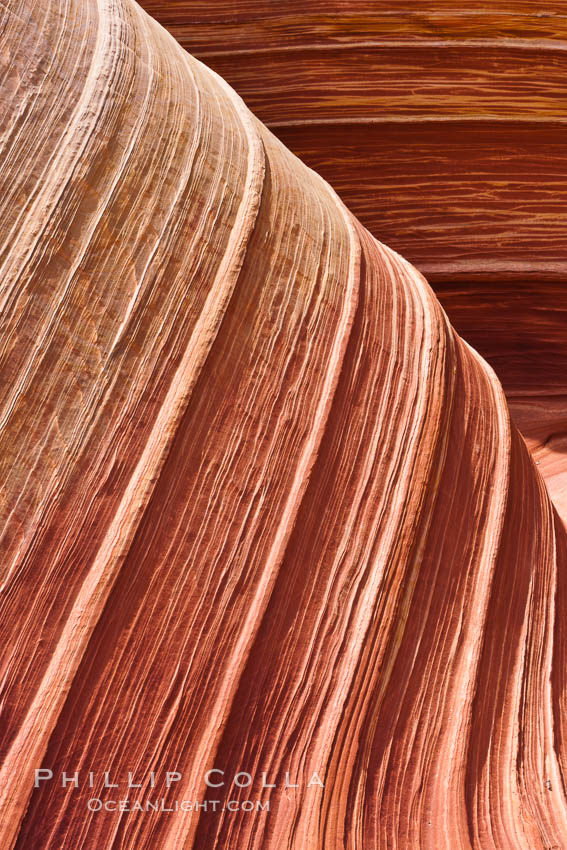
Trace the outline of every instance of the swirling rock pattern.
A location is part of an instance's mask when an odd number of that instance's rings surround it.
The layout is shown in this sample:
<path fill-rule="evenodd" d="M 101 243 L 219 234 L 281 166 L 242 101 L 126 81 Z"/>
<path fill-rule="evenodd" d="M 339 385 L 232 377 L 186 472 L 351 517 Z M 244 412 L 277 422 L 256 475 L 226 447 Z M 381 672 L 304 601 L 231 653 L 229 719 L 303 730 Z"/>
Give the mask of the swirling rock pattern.
<path fill-rule="evenodd" d="M 565 717 L 566 537 L 532 459 L 510 418 L 502 389 L 490 367 L 456 335 L 421 274 L 362 227 L 323 180 L 298 160 L 256 120 L 226 83 L 187 53 L 131 0 L 17 0 L 2 8 L 2 137 L 0 210 L 3 520 L 0 832 L 2 848 L 200 849 L 545 848 L 567 842 Z M 262 811 L 91 811 L 90 797 L 210 799 L 204 776 L 212 768 L 254 776 L 252 787 L 231 787 L 233 801 L 261 800 Z M 34 788 L 35 769 L 52 770 L 54 779 Z M 141 788 L 114 792 L 131 771 Z M 176 772 L 174 788 L 162 787 L 166 771 Z M 80 784 L 62 786 L 63 770 Z"/>
<path fill-rule="evenodd" d="M 499 286 L 492 283 L 453 283 L 437 284 L 436 291 L 453 324 L 479 352 L 489 360 L 502 382 L 514 421 L 520 429 L 545 481 L 553 501 L 564 523 L 567 519 L 567 346 L 565 340 L 566 297 L 563 284 L 559 282 L 537 282 L 522 281 Z"/>
<path fill-rule="evenodd" d="M 487 358 L 502 380 L 514 419 L 535 455 L 563 520 L 567 522 L 567 383 L 557 375 L 566 374 L 565 322 L 567 265 L 566 96 L 564 80 L 566 40 L 565 8 L 558 2 L 546 3 L 545 10 L 527 1 L 458 4 L 446 0 L 361 2 L 357 0 L 310 0 L 286 9 L 263 0 L 220 0 L 212 6 L 199 0 L 142 0 L 142 5 L 171 31 L 184 47 L 223 75 L 281 140 L 326 179 L 373 234 L 412 261 L 427 276 L 457 329 Z M 498 330 L 488 337 L 498 315 Z M 530 376 L 538 374 L 537 388 Z"/>
<path fill-rule="evenodd" d="M 528 0 L 496 1 L 482 5 L 470 1 L 457 5 L 451 0 L 372 0 L 309 0 L 286 7 L 263 0 L 220 0 L 212 6 L 203 0 L 143 0 L 142 5 L 168 28 L 185 48 L 208 64 L 233 85 L 253 111 L 285 144 L 326 178 L 366 227 L 417 265 L 432 282 L 445 281 L 459 275 L 488 279 L 565 279 L 565 241 L 567 230 L 565 175 L 567 106 L 564 81 L 566 38 L 565 8 L 561 2 L 546 2 L 544 10 Z"/>

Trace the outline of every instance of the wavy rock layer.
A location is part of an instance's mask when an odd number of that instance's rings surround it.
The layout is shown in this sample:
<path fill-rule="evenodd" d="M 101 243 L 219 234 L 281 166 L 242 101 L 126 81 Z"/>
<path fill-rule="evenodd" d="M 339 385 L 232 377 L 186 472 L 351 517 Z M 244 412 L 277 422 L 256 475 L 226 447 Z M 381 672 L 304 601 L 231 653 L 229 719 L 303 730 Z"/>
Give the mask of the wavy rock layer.
<path fill-rule="evenodd" d="M 436 2 L 308 0 L 285 10 L 263 0 L 234 3 L 222 0 L 212 6 L 199 0 L 142 0 L 142 5 L 168 28 L 184 47 L 220 73 L 285 144 L 331 183 L 345 202 L 375 236 L 403 254 L 429 278 L 456 328 L 488 359 L 502 381 L 515 420 L 536 457 L 563 520 L 567 521 L 567 462 L 563 445 L 567 437 L 567 383 L 556 379 L 565 369 L 564 333 L 567 225 L 565 56 L 567 33 L 563 3 L 547 3 L 544 11 L 527 0 L 495 1 L 480 9 L 477 3 Z M 539 374 L 540 385 L 534 393 L 533 374 Z"/>
<path fill-rule="evenodd" d="M 564 79 L 567 27 L 563 2 L 546 2 L 544 10 L 528 0 L 495 0 L 489 4 L 466 2 L 457 7 L 452 0 L 308 0 L 284 9 L 265 0 L 219 0 L 213 5 L 202 0 L 143 0 L 142 5 L 172 32 L 176 39 L 230 82 L 254 112 L 296 153 L 325 177 L 366 227 L 417 265 L 434 282 L 452 279 L 459 274 L 470 277 L 565 279 L 566 206 L 564 202 L 567 147 L 564 126 L 567 116 Z"/>
<path fill-rule="evenodd" d="M 195 60 L 130 0 L 17 1 L 2 10 L 2 151 L 1 236 L 3 525 L 0 831 L 2 848 L 204 848 L 365 848 L 545 848 L 567 842 L 565 708 L 566 541 L 541 479 L 510 418 L 501 387 L 487 364 L 454 333 L 426 282 L 406 261 L 370 236 L 322 179 L 299 162 L 258 122 L 224 81 Z M 160 812 L 89 811 L 90 797 L 206 799 L 205 772 L 212 768 L 253 774 L 252 787 L 215 790 L 214 798 L 270 802 L 270 811 Z M 104 772 L 121 784 L 130 770 L 143 787 L 129 792 L 100 789 Z M 34 768 L 52 769 L 55 779 L 34 790 Z M 79 773 L 80 788 L 61 787 L 61 772 Z M 182 775 L 168 792 L 162 782 L 167 770 Z M 325 784 L 308 786 L 314 772 Z"/>
<path fill-rule="evenodd" d="M 491 283 L 437 284 L 437 294 L 457 330 L 490 362 L 502 382 L 514 421 L 520 429 L 545 481 L 553 501 L 564 523 L 567 519 L 567 349 L 565 337 L 566 298 L 563 284 L 558 282 L 533 284 L 525 281 L 499 287 Z"/>

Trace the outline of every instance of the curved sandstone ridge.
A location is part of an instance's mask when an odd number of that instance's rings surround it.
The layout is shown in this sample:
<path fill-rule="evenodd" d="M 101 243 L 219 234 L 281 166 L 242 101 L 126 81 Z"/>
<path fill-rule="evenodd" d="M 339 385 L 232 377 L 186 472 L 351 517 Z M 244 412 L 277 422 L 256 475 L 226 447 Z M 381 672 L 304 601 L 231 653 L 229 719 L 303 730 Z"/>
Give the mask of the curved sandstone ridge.
<path fill-rule="evenodd" d="M 548 0 L 544 10 L 529 0 L 491 0 L 490 4 L 444 0 L 312 0 L 278 5 L 266 0 L 219 0 L 212 5 L 205 0 L 140 0 L 143 7 L 169 29 L 183 47 L 217 71 L 235 88 L 255 114 L 298 156 L 330 182 L 348 206 L 371 233 L 404 255 L 428 277 L 456 329 L 490 362 L 502 382 L 513 417 L 536 458 L 562 520 L 567 523 L 567 347 L 565 343 L 567 209 L 565 176 L 567 103 L 564 80 L 567 21 L 564 3 Z"/>
<path fill-rule="evenodd" d="M 565 708 L 566 540 L 539 475 L 510 419 L 500 386 L 487 364 L 456 336 L 426 282 L 405 260 L 370 237 L 323 180 L 293 157 L 251 114 L 225 82 L 189 55 L 131 0 L 16 0 L 2 10 L 2 191 L 0 198 L 2 333 L 1 442 L 3 497 L 0 843 L 3 848 L 163 849 L 514 848 L 563 847 L 567 841 Z M 220 800 L 218 811 L 136 811 L 157 798 L 167 802 Z M 226 786 L 207 788 L 205 776 L 223 770 Z"/>

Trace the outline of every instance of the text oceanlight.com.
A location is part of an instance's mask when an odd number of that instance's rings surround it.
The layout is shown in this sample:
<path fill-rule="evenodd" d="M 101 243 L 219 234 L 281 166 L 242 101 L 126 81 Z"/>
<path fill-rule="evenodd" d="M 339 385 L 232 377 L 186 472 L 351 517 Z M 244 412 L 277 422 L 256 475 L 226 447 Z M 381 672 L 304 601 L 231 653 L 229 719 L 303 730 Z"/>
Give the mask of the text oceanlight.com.
<path fill-rule="evenodd" d="M 90 798 L 87 803 L 88 810 L 95 812 L 100 811 L 139 812 L 137 813 L 152 812 L 170 813 L 177 812 L 217 812 L 224 811 L 235 812 L 239 811 L 249 812 L 270 811 L 270 800 L 231 800 L 227 801 L 215 800 L 179 800 L 167 801 L 163 798 L 156 800 L 147 799 L 142 801 L 125 799 L 121 800 L 103 800 L 99 798 Z"/>

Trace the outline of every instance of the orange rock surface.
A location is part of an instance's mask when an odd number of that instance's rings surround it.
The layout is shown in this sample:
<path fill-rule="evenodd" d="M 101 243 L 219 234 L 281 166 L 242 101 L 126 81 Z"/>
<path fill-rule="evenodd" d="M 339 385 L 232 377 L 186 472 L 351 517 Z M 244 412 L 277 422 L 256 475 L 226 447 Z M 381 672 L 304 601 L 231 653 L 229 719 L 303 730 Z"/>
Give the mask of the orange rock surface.
<path fill-rule="evenodd" d="M 502 389 L 491 368 L 455 333 L 420 272 L 364 229 L 325 181 L 295 158 L 249 111 L 227 83 L 188 54 L 131 0 L 15 1 L 1 8 L 2 134 L 0 213 L 2 538 L 0 847 L 22 850 L 269 850 L 546 848 L 566 846 L 567 549 L 565 534 L 537 469 L 510 417 Z M 200 810 L 174 809 L 178 801 L 199 801 Z"/>
<path fill-rule="evenodd" d="M 502 381 L 515 420 L 536 457 L 564 523 L 567 519 L 567 398 L 565 328 L 567 264 L 567 224 L 565 47 L 567 32 L 564 3 L 553 1 L 541 7 L 528 0 L 454 3 L 450 0 L 328 0 L 309 0 L 286 7 L 261 0 L 221 0 L 213 5 L 199 0 L 142 0 L 142 5 L 171 31 L 183 46 L 225 77 L 253 110 L 287 146 L 329 181 L 349 207 L 375 236 L 413 262 L 430 281 L 458 331 L 488 359 Z"/>
<path fill-rule="evenodd" d="M 551 0 L 542 6 L 527 0 L 496 0 L 483 4 L 468 0 L 458 5 L 452 0 L 306 0 L 301 3 L 276 4 L 265 0 L 142 0 L 142 6 L 165 26 L 186 49 L 222 75 L 241 94 L 250 108 L 302 159 L 322 174 L 369 230 L 414 263 L 434 283 L 462 276 L 496 280 L 531 278 L 564 280 L 567 221 L 565 178 L 567 104 L 564 79 L 567 30 L 564 2 Z"/>

